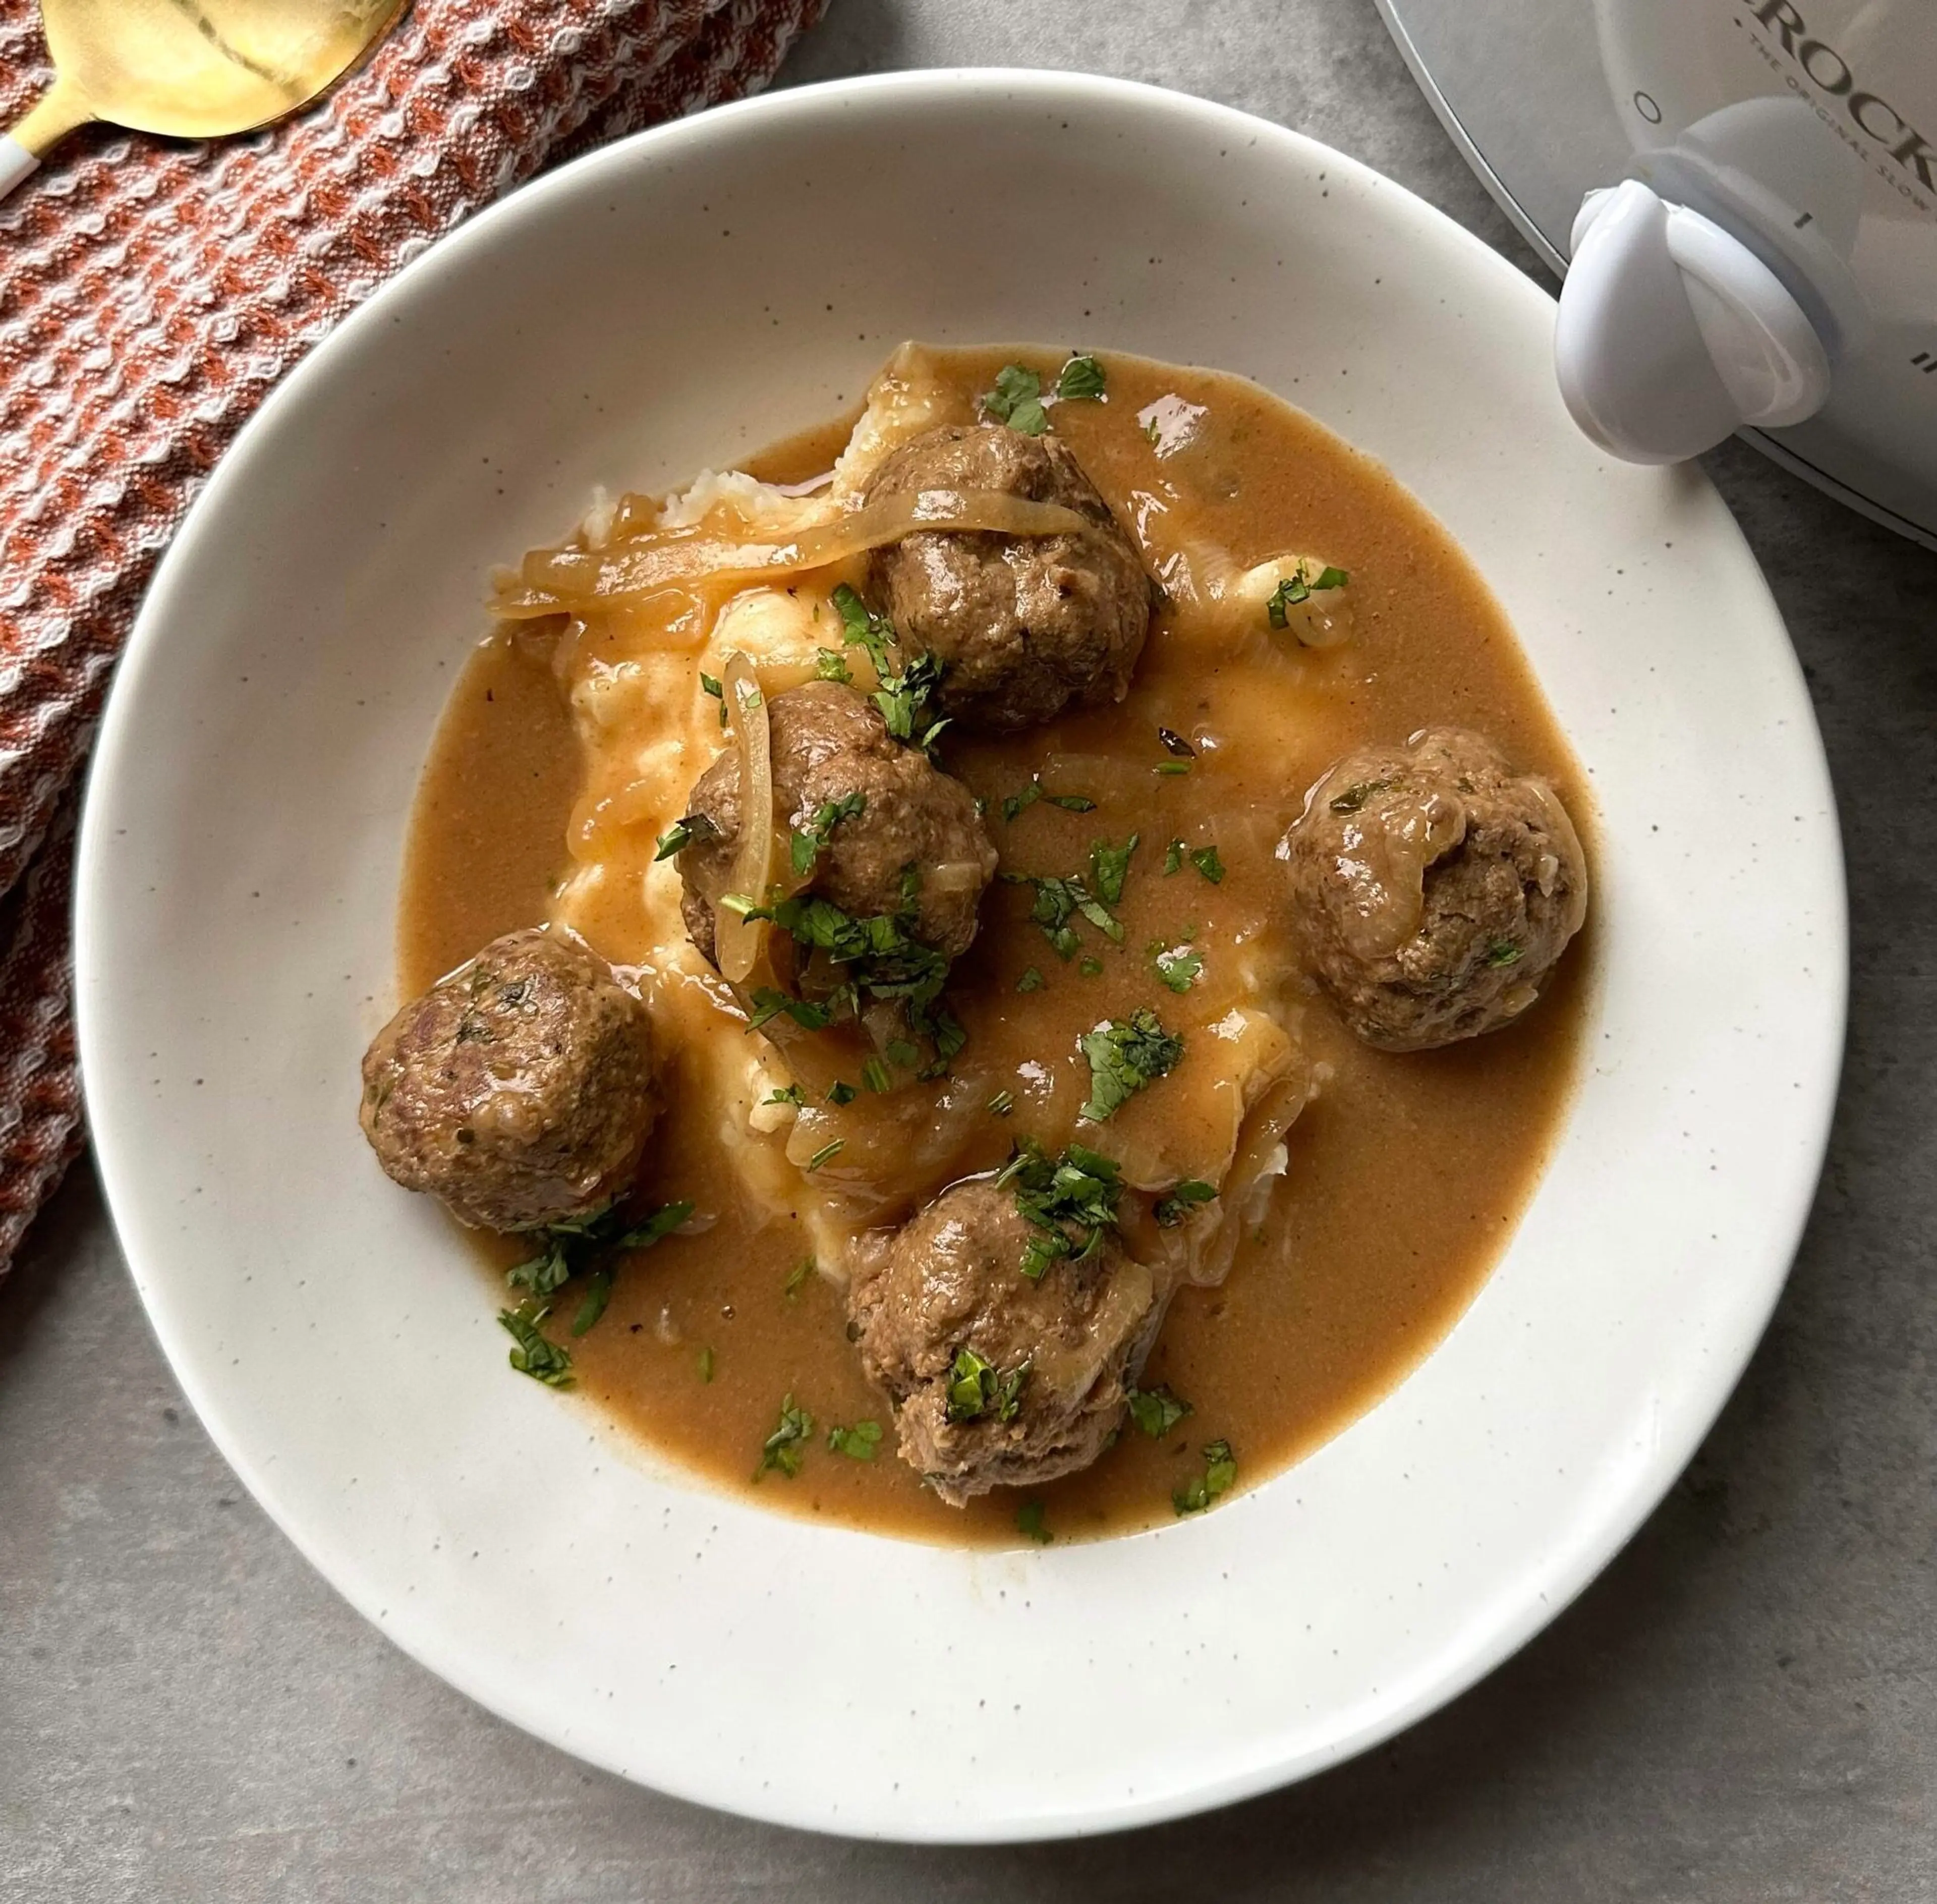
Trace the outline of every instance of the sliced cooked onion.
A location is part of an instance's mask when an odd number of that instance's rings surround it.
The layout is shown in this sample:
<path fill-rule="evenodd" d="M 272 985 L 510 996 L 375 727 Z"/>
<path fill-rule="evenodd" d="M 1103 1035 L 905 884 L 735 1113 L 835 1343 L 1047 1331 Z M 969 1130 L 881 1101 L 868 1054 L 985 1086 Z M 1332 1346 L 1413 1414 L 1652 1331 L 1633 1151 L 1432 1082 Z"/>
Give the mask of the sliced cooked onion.
<path fill-rule="evenodd" d="M 732 876 L 732 892 L 765 903 L 771 885 L 776 856 L 769 719 L 765 699 L 751 663 L 744 654 L 735 652 L 728 660 L 723 684 L 739 768 L 739 835 Z M 716 947 L 720 972 L 730 983 L 741 984 L 751 975 L 764 950 L 768 923 L 746 919 L 729 907 L 716 906 Z"/>
<path fill-rule="evenodd" d="M 1082 514 L 1060 505 L 1033 501 L 997 491 L 936 490 L 890 494 L 778 541 L 727 537 L 701 526 L 665 530 L 647 529 L 597 550 L 574 547 L 534 551 L 526 557 L 517 581 L 501 587 L 493 602 L 493 612 L 510 620 L 587 610 L 677 584 L 704 580 L 741 585 L 831 565 L 920 531 L 977 532 L 1029 537 L 1089 532 L 1095 527 Z"/>
<path fill-rule="evenodd" d="M 1250 1111 L 1242 1127 L 1237 1154 L 1220 1189 L 1215 1226 L 1207 1224 L 1200 1244 L 1193 1225 L 1184 1272 L 1186 1280 L 1205 1287 L 1220 1284 L 1229 1272 L 1244 1230 L 1262 1217 L 1261 1200 L 1269 1196 L 1271 1181 L 1284 1169 L 1284 1138 L 1305 1107 L 1310 1093 L 1309 1082 L 1301 1066 L 1298 1073 L 1274 1086 Z"/>

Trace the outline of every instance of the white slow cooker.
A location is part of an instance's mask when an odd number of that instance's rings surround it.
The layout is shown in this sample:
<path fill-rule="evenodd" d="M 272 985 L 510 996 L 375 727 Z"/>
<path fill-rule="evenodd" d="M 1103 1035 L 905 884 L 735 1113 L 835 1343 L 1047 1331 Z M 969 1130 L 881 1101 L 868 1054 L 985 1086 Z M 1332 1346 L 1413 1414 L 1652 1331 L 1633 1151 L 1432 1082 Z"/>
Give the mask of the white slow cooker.
<path fill-rule="evenodd" d="M 1484 183 L 1544 258 L 1566 274 L 1556 332 L 1557 371 L 1570 411 L 1590 437 L 1631 461 L 1664 462 L 1693 456 L 1736 432 L 1878 521 L 1937 547 L 1937 0 L 1378 0 L 1393 35 L 1435 108 Z"/>

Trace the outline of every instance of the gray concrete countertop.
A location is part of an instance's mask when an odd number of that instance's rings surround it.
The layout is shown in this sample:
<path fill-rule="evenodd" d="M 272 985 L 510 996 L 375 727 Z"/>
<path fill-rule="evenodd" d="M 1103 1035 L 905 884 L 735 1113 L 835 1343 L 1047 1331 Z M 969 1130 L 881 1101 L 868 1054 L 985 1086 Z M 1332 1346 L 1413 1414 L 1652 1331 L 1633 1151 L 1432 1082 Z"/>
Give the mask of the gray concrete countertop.
<path fill-rule="evenodd" d="M 238 1904 L 339 1898 L 362 1904 L 586 1904 L 631 1899 L 890 1900 L 1395 1899 L 1481 1904 L 1616 1899 L 1748 1904 L 1937 1899 L 1937 562 L 1732 446 L 1709 462 L 1780 597 L 1812 684 L 1842 804 L 1854 904 L 1854 990 L 1848 1062 L 1827 1170 L 1790 1287 L 1745 1381 L 1686 1478 L 1608 1573 L 1538 1641 L 1449 1709 L 1381 1750 L 1311 1783 L 1206 1818 L 1102 1842 L 968 1853 L 858 1845 L 741 1823 L 627 1787 L 509 1729 L 418 1669 L 341 1603 L 245 1496 L 181 1401 L 144 1320 L 86 1166 L 77 1169 L 0 1296 L 0 1895 L 13 1904 Z M 988 62 L 1089 68 L 1203 93 L 1302 129 L 1387 171 L 1536 271 L 1417 93 L 1367 0 L 836 0 L 786 75 L 795 83 L 884 68 Z"/>

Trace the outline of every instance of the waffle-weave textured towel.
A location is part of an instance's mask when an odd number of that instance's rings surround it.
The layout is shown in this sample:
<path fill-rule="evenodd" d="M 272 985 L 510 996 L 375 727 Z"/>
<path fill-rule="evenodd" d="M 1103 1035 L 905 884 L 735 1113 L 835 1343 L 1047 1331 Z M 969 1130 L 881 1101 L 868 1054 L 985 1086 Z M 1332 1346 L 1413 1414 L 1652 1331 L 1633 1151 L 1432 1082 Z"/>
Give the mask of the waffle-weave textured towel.
<path fill-rule="evenodd" d="M 468 214 L 554 161 L 635 129 L 761 88 L 825 0 L 418 0 L 368 63 L 309 113 L 246 141 L 194 148 L 100 132 L 82 134 L 0 208 L 0 1271 L 82 1141 L 67 942 L 76 782 L 112 669 L 153 565 L 216 458 L 280 375 L 386 277 Z M 49 78 L 34 0 L 0 0 L 0 125 L 19 116 Z"/>

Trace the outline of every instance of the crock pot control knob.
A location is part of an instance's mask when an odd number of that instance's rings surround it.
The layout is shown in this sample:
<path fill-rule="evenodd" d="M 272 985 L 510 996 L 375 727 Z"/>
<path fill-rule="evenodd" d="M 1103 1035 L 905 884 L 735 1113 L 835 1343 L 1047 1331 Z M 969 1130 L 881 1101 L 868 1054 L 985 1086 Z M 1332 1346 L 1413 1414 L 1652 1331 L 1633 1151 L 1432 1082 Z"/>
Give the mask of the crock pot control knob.
<path fill-rule="evenodd" d="M 1627 461 L 1654 464 L 1683 460 L 1711 447 L 1744 426 L 1778 426 L 1799 423 L 1818 410 L 1829 396 L 1830 365 L 1820 338 L 1799 305 L 1775 274 L 1741 241 L 1700 213 L 1664 202 L 1638 180 L 1588 194 L 1573 226 L 1572 263 L 1563 290 L 1556 331 L 1556 363 L 1562 396 L 1577 424 L 1598 444 Z"/>

